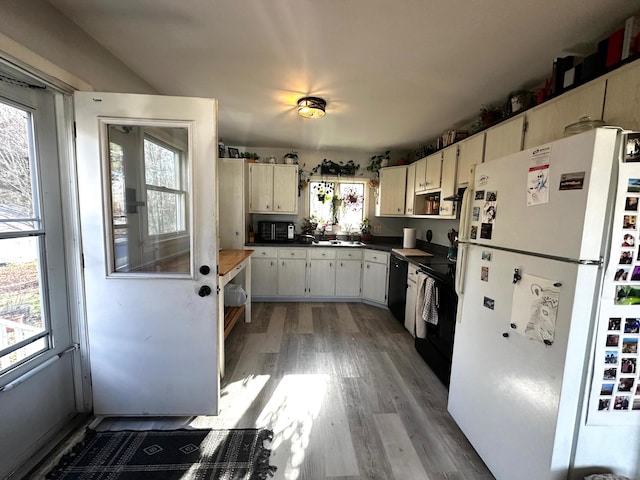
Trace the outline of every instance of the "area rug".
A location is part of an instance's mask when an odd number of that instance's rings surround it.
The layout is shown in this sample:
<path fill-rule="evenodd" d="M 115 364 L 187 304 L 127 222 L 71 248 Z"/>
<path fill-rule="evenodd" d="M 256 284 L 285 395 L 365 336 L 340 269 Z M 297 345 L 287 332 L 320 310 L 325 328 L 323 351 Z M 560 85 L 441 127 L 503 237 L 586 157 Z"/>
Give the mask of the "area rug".
<path fill-rule="evenodd" d="M 184 429 L 165 431 L 102 431 L 88 430 L 83 440 L 73 448 L 45 478 L 53 480 L 262 480 L 273 474 L 277 468 L 269 464 L 270 450 L 264 447 L 263 442 L 273 440 L 273 431 L 263 429 L 237 429 L 221 430 L 199 429 Z"/>

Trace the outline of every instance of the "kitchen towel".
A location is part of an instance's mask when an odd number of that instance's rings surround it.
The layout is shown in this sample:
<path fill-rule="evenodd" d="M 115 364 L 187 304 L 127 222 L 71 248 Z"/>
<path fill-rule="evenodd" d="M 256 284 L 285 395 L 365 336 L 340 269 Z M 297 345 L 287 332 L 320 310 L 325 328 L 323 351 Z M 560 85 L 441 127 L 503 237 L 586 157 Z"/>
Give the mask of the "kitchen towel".
<path fill-rule="evenodd" d="M 413 228 L 403 228 L 403 248 L 408 249 L 415 248 L 416 244 L 416 230 Z"/>
<path fill-rule="evenodd" d="M 426 322 L 434 325 L 438 325 L 438 317 L 437 304 L 438 300 L 435 286 L 435 282 L 433 278 L 427 276 L 424 289 L 424 306 L 421 317 Z"/>
<path fill-rule="evenodd" d="M 424 309 L 425 291 L 425 285 L 428 276 L 418 270 L 416 278 L 417 294 L 415 307 L 414 334 L 415 338 L 426 338 L 426 324 L 422 319 L 422 314 Z"/>

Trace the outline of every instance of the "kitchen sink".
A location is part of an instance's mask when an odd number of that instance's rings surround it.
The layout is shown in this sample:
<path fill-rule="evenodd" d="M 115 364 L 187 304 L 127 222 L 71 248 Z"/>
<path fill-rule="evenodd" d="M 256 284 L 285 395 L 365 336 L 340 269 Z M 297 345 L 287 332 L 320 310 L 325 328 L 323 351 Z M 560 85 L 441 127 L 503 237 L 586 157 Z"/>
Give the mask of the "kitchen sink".
<path fill-rule="evenodd" d="M 363 242 L 355 242 L 339 240 L 321 240 L 319 241 L 315 241 L 311 244 L 314 246 L 318 246 L 325 247 L 329 246 L 354 247 L 361 247 L 365 245 Z"/>

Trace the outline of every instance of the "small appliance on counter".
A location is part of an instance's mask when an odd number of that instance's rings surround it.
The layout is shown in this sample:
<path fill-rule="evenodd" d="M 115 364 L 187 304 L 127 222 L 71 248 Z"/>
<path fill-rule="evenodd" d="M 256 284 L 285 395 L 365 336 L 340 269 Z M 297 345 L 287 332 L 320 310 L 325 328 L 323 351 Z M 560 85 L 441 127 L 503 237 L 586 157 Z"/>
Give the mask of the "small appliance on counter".
<path fill-rule="evenodd" d="M 293 242 L 295 239 L 295 227 L 294 223 L 290 222 L 264 221 L 258 221 L 258 240 L 262 242 Z"/>

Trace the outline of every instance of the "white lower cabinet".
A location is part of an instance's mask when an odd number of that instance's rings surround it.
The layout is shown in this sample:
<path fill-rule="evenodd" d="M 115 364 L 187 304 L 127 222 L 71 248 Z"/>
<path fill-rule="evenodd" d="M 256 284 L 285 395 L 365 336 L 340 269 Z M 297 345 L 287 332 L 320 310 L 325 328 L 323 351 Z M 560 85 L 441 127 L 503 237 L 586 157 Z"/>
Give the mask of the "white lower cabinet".
<path fill-rule="evenodd" d="M 417 267 L 409 263 L 408 269 L 406 298 L 405 317 L 404 324 L 406 329 L 415 337 L 415 324 L 416 318 L 415 313 L 417 297 Z"/>
<path fill-rule="evenodd" d="M 339 249 L 337 252 L 336 264 L 335 297 L 361 297 L 362 267 L 362 261 L 363 249 L 349 249 Z"/>
<path fill-rule="evenodd" d="M 289 249 L 278 249 L 278 270 L 277 275 L 278 295 L 286 297 L 304 297 L 306 288 L 306 280 L 307 248 L 291 248 Z"/>
<path fill-rule="evenodd" d="M 387 283 L 389 259 L 389 253 L 385 252 L 370 250 L 365 250 L 364 255 L 362 282 L 362 298 L 371 301 L 381 304 L 386 304 L 387 296 Z"/>
<path fill-rule="evenodd" d="M 252 296 L 277 299 L 278 297 L 323 298 L 363 299 L 385 305 L 387 298 L 387 283 L 389 256 L 388 252 L 358 248 L 339 248 L 293 247 L 289 248 L 267 247 L 254 247 L 254 253 L 252 257 Z"/>
<path fill-rule="evenodd" d="M 307 293 L 309 297 L 333 297 L 336 293 L 336 249 L 326 248 L 311 248 L 309 255 L 310 259 L 308 269 L 308 286 Z"/>
<path fill-rule="evenodd" d="M 277 276 L 278 272 L 277 257 L 277 248 L 265 247 L 253 247 L 254 252 L 251 258 L 251 280 L 252 296 L 273 296 L 277 295 L 277 284 L 274 280 Z"/>

